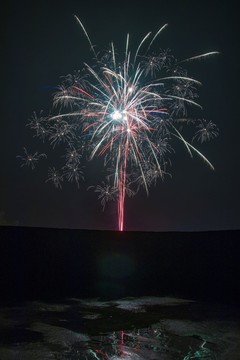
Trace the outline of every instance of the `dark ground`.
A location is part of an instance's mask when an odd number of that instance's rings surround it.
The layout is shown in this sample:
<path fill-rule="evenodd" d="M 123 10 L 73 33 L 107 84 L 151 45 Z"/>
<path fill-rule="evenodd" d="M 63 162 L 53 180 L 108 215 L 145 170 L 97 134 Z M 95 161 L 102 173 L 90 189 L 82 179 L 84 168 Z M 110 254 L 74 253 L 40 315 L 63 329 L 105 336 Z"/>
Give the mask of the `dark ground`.
<path fill-rule="evenodd" d="M 25 300 L 55 300 L 65 297 L 70 297 L 111 299 L 130 296 L 171 296 L 223 304 L 238 305 L 240 298 L 240 231 L 159 233 L 149 232 L 117 232 L 18 227 L 6 227 L 0 227 L 0 299 L 2 303 L 7 303 Z"/>
<path fill-rule="evenodd" d="M 95 299 L 63 299 L 57 303 L 36 301 L 26 302 L 16 305 L 0 307 L 0 356 L 1 360 L 122 360 L 190 360 L 194 359 L 217 360 L 239 360 L 240 346 L 240 311 L 234 307 L 220 306 L 167 297 L 139 297 L 107 301 L 99 301 Z"/>

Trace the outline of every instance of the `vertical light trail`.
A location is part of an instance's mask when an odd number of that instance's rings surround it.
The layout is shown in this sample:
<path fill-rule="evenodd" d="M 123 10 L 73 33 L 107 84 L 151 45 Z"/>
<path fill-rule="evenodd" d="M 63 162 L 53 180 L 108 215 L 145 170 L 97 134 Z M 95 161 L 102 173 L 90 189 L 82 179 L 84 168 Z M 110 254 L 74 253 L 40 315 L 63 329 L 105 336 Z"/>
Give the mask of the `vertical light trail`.
<path fill-rule="evenodd" d="M 119 231 L 123 231 L 124 223 L 124 213 L 125 205 L 126 187 L 127 167 L 127 162 L 129 147 L 129 141 L 127 137 L 126 142 L 126 143 L 124 147 L 123 158 L 123 162 L 121 165 L 120 172 L 119 185 L 118 190 L 119 188 L 118 207 L 118 227 Z"/>
<path fill-rule="evenodd" d="M 83 72 L 67 76 L 54 96 L 54 106 L 61 106 L 57 114 L 47 117 L 33 118 L 28 125 L 33 129 L 42 140 L 47 139 L 53 147 L 61 143 L 66 147 L 67 153 L 71 153 L 59 171 L 54 168 L 50 168 L 47 182 L 51 180 L 56 187 L 60 187 L 63 180 L 74 181 L 78 184 L 79 179 L 82 175 L 80 160 L 85 158 L 85 154 L 91 155 L 85 160 L 92 160 L 98 157 L 103 157 L 103 165 L 107 170 L 107 175 L 101 185 L 93 186 L 104 208 L 108 200 L 116 200 L 118 216 L 117 222 L 119 231 L 124 231 L 125 207 L 126 196 L 135 195 L 142 186 L 147 194 L 150 186 L 156 183 L 156 179 L 164 177 L 166 166 L 171 163 L 168 154 L 174 150 L 170 144 L 173 136 L 182 142 L 191 156 L 195 153 L 199 156 L 213 169 L 212 165 L 203 154 L 191 144 L 194 139 L 202 142 L 210 140 L 218 135 L 218 128 L 210 121 L 195 119 L 187 119 L 185 106 L 189 105 L 201 108 L 195 101 L 197 94 L 195 87 L 202 83 L 188 76 L 186 71 L 179 64 L 213 55 L 218 52 L 210 52 L 183 60 L 178 62 L 167 50 L 161 49 L 158 55 L 148 53 L 157 37 L 167 25 L 162 26 L 150 41 L 151 32 L 144 36 L 135 52 L 129 47 L 129 34 L 126 40 L 125 50 L 121 57 L 112 42 L 108 51 L 95 52 L 93 44 L 81 21 L 75 16 L 87 39 L 94 56 L 94 65 L 84 64 Z M 21 158 L 26 166 L 33 166 L 44 154 L 28 154 L 26 150 Z M 188 142 L 183 135 L 183 124 L 196 124 L 196 133 Z M 147 50 L 143 50 L 150 40 Z M 68 108 L 62 113 L 64 107 Z"/>

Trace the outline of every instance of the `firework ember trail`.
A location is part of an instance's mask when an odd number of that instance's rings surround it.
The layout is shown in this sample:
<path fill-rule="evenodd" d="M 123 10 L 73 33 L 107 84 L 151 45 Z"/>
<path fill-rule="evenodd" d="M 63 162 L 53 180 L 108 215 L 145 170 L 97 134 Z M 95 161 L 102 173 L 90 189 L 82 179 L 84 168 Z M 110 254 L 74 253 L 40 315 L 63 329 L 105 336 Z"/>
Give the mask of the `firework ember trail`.
<path fill-rule="evenodd" d="M 193 145 L 194 140 L 202 143 L 218 136 L 218 129 L 212 121 L 189 117 L 188 112 L 193 107 L 201 109 L 198 99 L 197 90 L 201 83 L 188 75 L 187 71 L 183 66 L 189 61 L 206 58 L 218 52 L 210 52 L 179 61 L 172 55 L 170 50 L 158 49 L 157 53 L 150 53 L 160 35 L 168 25 L 163 26 L 154 34 L 149 33 L 143 37 L 136 49 L 131 48 L 129 35 L 127 35 L 125 48 L 122 55 L 118 53 L 113 42 L 107 51 L 96 51 L 82 22 L 75 16 L 86 37 L 93 55 L 93 64 L 84 64 L 83 69 L 65 77 L 53 97 L 54 113 L 46 117 L 34 114 L 28 124 L 39 138 L 50 143 L 52 151 L 58 146 L 64 147 L 64 165 L 58 169 L 54 167 L 49 168 L 47 181 L 52 181 L 56 187 L 61 187 L 63 180 L 79 183 L 83 176 L 83 163 L 101 157 L 106 177 L 98 185 L 88 187 L 94 190 L 104 209 L 108 201 L 115 200 L 117 204 L 118 218 L 118 228 L 121 232 L 124 228 L 124 213 L 126 197 L 134 197 L 142 187 L 148 193 L 151 186 L 169 174 L 170 158 L 174 150 L 174 142 L 181 141 L 191 157 L 195 154 L 201 158 L 213 169 L 212 163 Z M 35 167 L 37 160 L 46 156 L 35 152 L 32 157 L 24 147 L 24 156 L 18 156 L 25 165 Z M 194 132 L 187 141 L 184 131 L 189 136 L 188 128 L 193 128 Z"/>

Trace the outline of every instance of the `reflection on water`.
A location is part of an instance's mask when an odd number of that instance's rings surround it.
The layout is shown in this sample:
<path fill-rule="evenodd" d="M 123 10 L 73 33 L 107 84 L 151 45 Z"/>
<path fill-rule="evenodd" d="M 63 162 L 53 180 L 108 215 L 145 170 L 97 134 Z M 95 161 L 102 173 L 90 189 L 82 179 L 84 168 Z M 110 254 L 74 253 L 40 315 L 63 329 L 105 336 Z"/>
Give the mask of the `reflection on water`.
<path fill-rule="evenodd" d="M 164 360 L 217 359 L 240 360 L 240 333 L 239 310 L 207 305 L 179 299 L 146 297 L 106 302 L 102 302 L 95 300 L 68 299 L 58 304 L 34 302 L 24 304 L 20 306 L 4 307 L 0 308 L 0 360 L 32 360 L 39 359 L 46 360 L 50 359 L 57 360 L 117 360 L 121 359 L 130 360 Z"/>

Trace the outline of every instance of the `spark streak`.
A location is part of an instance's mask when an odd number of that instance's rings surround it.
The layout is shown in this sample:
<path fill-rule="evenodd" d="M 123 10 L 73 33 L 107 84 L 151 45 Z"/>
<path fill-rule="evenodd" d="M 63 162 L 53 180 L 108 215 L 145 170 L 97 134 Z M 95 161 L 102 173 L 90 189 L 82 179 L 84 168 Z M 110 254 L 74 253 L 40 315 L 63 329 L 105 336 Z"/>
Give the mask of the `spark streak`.
<path fill-rule="evenodd" d="M 161 50 L 158 55 L 148 55 L 149 50 L 160 33 L 166 28 L 167 24 L 161 27 L 151 39 L 151 32 L 145 35 L 137 47 L 136 51 L 130 50 L 128 33 L 122 58 L 116 51 L 114 44 L 110 43 L 110 49 L 106 52 L 97 53 L 87 32 L 79 18 L 75 16 L 87 39 L 94 56 L 94 65 L 84 64 L 84 75 L 68 76 L 54 97 L 54 105 L 61 108 L 58 113 L 40 121 L 34 118 L 29 125 L 40 134 L 40 124 L 46 133 L 50 142 L 54 147 L 61 142 L 67 144 L 68 162 L 62 167 L 63 174 L 54 168 L 50 168 L 47 181 L 52 180 L 56 187 L 61 187 L 61 183 L 64 177 L 69 181 L 75 181 L 79 186 L 79 179 L 83 177 L 82 170 L 79 164 L 84 152 L 89 153 L 90 160 L 99 157 L 104 158 L 104 166 L 108 166 L 107 185 L 103 181 L 103 186 L 97 185 L 95 190 L 104 208 L 109 200 L 117 200 L 118 218 L 118 228 L 121 232 L 124 228 L 124 213 L 126 196 L 132 196 L 137 193 L 141 186 L 148 192 L 150 187 L 158 177 L 163 178 L 168 164 L 168 156 L 172 149 L 170 142 L 174 138 L 182 142 L 191 156 L 193 152 L 199 156 L 213 169 L 212 165 L 201 152 L 186 140 L 182 132 L 183 124 L 197 124 L 197 134 L 191 138 L 203 141 L 216 137 L 218 132 L 216 126 L 210 121 L 207 125 L 204 120 L 185 119 L 187 105 L 202 108 L 195 100 L 197 96 L 195 86 L 202 85 L 199 81 L 187 76 L 187 71 L 179 67 L 180 63 L 202 58 L 218 53 L 211 52 L 189 58 L 179 62 L 166 50 Z M 149 43 L 146 52 L 141 56 L 142 48 Z M 66 106 L 66 112 L 61 111 Z"/>

